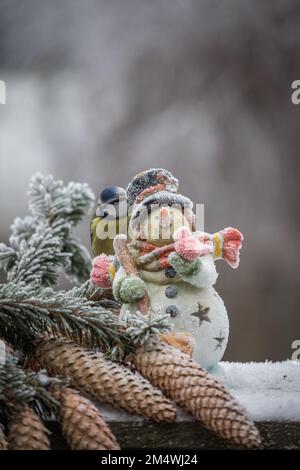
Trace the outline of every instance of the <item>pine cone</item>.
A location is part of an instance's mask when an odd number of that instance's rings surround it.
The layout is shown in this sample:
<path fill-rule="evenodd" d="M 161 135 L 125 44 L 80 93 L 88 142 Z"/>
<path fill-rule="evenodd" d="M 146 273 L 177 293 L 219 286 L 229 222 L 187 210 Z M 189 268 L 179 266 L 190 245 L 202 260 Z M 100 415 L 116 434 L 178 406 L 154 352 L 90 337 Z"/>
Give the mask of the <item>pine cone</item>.
<path fill-rule="evenodd" d="M 103 355 L 77 346 L 70 341 L 52 339 L 43 342 L 36 348 L 36 357 L 41 366 L 47 369 L 50 374 L 62 375 L 68 378 L 73 386 L 85 391 L 98 400 L 109 404 L 117 408 L 122 409 L 134 414 L 138 414 L 156 421 L 174 421 L 176 417 L 176 410 L 172 403 L 157 389 L 153 386 L 139 374 L 132 372 L 125 367 L 105 359 Z"/>
<path fill-rule="evenodd" d="M 260 443 L 259 433 L 253 422 L 249 420 L 243 410 L 225 387 L 210 374 L 205 371 L 194 361 L 177 349 L 157 341 L 153 341 L 145 346 L 138 349 L 133 357 L 133 361 L 138 371 L 155 386 L 159 387 L 167 396 L 175 401 L 180 406 L 190 412 L 194 417 L 198 419 L 209 429 L 215 432 L 220 436 L 236 444 L 255 449 Z"/>
<path fill-rule="evenodd" d="M 99 411 L 91 401 L 84 397 L 74 390 L 67 388 L 63 389 L 56 387 L 53 391 L 53 395 L 57 400 L 61 402 L 61 411 L 60 416 L 62 425 L 63 433 L 72 450 L 119 450 L 119 446 L 109 427 L 103 419 Z"/>
<path fill-rule="evenodd" d="M 8 445 L 7 442 L 3 429 L 2 425 L 0 425 L 0 450 L 7 450 Z"/>
<path fill-rule="evenodd" d="M 50 445 L 48 435 L 49 431 L 45 428 L 43 423 L 38 416 L 29 406 L 25 405 L 14 415 L 9 425 L 9 449 L 14 450 L 50 450 Z"/>

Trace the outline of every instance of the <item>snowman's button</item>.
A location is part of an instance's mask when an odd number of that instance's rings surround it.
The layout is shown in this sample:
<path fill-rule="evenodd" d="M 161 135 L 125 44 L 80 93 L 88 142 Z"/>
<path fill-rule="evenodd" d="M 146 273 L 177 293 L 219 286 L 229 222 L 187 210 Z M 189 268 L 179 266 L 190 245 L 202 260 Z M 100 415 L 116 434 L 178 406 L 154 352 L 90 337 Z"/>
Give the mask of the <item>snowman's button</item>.
<path fill-rule="evenodd" d="M 177 316 L 179 312 L 178 313 L 178 309 L 175 305 L 171 305 L 166 308 L 166 313 L 172 317 L 176 317 Z"/>
<path fill-rule="evenodd" d="M 168 286 L 165 291 L 165 294 L 167 298 L 173 298 L 177 296 L 177 290 L 176 288 L 172 286 Z"/>
<path fill-rule="evenodd" d="M 172 267 L 168 267 L 165 271 L 165 276 L 168 278 L 174 278 L 176 276 L 176 272 L 174 268 Z"/>

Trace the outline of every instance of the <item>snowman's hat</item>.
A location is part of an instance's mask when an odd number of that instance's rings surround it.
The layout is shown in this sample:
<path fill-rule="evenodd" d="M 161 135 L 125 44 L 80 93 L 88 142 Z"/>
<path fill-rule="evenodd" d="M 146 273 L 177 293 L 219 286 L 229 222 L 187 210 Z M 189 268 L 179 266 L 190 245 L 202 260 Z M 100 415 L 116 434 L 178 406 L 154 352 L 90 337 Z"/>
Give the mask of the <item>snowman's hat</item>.
<path fill-rule="evenodd" d="M 134 177 L 127 187 L 126 194 L 128 202 L 131 207 L 131 225 L 134 226 L 151 211 L 151 207 L 179 205 L 184 209 L 193 209 L 193 202 L 188 198 L 178 193 L 178 180 L 168 171 L 164 169 L 159 169 L 155 168 L 144 171 Z"/>

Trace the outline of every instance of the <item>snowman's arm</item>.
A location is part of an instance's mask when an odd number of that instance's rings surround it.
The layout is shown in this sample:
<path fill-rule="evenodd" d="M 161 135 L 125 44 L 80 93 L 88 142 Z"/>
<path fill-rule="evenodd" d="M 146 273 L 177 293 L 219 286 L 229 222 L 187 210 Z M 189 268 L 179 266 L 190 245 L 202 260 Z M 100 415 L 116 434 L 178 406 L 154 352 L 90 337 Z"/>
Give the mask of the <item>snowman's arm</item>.
<path fill-rule="evenodd" d="M 244 238 L 242 233 L 235 228 L 228 227 L 213 234 L 198 231 L 193 233 L 193 236 L 203 243 L 211 247 L 212 254 L 215 260 L 223 259 L 233 268 L 237 268 L 239 264 L 240 256 L 240 251 L 242 247 L 242 243 Z"/>
<path fill-rule="evenodd" d="M 205 255 L 196 259 L 192 261 L 187 260 L 182 258 L 178 253 L 174 252 L 169 255 L 169 261 L 171 265 L 175 270 L 181 279 L 186 282 L 194 286 L 199 288 L 206 287 L 210 285 L 214 285 L 218 276 L 215 268 L 215 264 L 213 258 L 211 254 Z"/>
<path fill-rule="evenodd" d="M 122 303 L 132 303 L 144 297 L 146 290 L 146 286 L 143 280 L 136 276 L 130 276 L 126 275 L 124 268 L 121 266 L 116 273 L 113 283 L 113 294 L 116 300 Z"/>

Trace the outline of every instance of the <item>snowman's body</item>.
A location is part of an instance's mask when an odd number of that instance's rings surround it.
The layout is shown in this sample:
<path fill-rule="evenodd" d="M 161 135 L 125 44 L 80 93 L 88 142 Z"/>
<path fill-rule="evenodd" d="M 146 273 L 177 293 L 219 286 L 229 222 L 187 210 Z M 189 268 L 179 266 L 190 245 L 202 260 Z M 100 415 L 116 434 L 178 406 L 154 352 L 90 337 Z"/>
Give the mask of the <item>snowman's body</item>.
<path fill-rule="evenodd" d="M 177 274 L 173 277 L 167 276 L 165 269 L 157 272 L 140 271 L 140 275 L 146 284 L 152 310 L 158 314 L 167 314 L 174 331 L 191 333 L 195 339 L 193 357 L 203 368 L 210 369 L 217 365 L 224 353 L 227 344 L 229 332 L 229 323 L 226 309 L 221 298 L 214 289 L 213 285 L 217 277 L 214 263 L 211 256 L 204 256 L 203 261 L 203 268 L 201 272 L 201 276 L 197 281 L 197 286 L 183 279 Z M 121 314 L 138 310 L 137 303 L 123 304 Z M 126 275 L 122 267 L 117 271 L 116 280 Z"/>
<path fill-rule="evenodd" d="M 187 353 L 192 351 L 192 342 L 190 335 L 194 337 L 193 358 L 204 368 L 211 369 L 218 364 L 225 351 L 229 333 L 229 323 L 226 309 L 222 300 L 213 287 L 217 278 L 215 260 L 223 259 L 236 269 L 239 263 L 239 252 L 243 238 L 242 234 L 236 229 L 229 227 L 212 234 L 196 231 L 195 217 L 192 201 L 178 192 L 178 180 L 169 172 L 163 169 L 151 169 L 137 175 L 129 184 L 126 191 L 126 196 L 130 206 L 129 241 L 119 234 L 115 239 L 114 244 L 116 255 L 115 261 L 110 267 L 110 260 L 100 258 L 93 266 L 92 282 L 99 287 L 108 287 L 112 280 L 112 288 L 115 299 L 122 303 L 121 316 L 126 312 L 137 312 L 141 308 L 143 315 L 148 307 L 155 314 L 166 314 L 175 334 L 165 335 L 163 340 Z"/>

